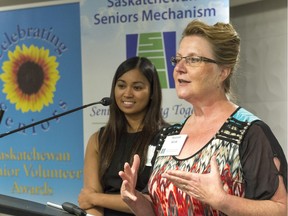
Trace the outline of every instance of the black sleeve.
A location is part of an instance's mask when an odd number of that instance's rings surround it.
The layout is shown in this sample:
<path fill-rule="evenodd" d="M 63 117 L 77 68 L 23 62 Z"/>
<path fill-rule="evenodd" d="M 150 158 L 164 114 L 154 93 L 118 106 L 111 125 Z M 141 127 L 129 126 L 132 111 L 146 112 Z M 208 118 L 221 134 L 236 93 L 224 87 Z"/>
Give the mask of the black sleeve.
<path fill-rule="evenodd" d="M 145 170 L 148 170 L 149 168 L 149 176 L 150 178 L 151 171 L 152 173 L 153 165 L 154 165 L 157 153 L 162 146 L 161 137 L 163 136 L 163 131 L 167 130 L 166 129 L 166 127 L 163 127 L 156 135 L 153 139 L 151 145 L 155 146 L 155 149 L 153 157 L 151 162 L 152 166 L 149 167 L 145 166 Z M 148 177 L 148 180 L 146 186 L 141 192 L 144 194 L 149 194 L 148 189 L 148 183 L 149 179 Z M 160 142 L 161 144 L 159 144 Z M 138 177 L 139 179 L 139 176 Z"/>
<path fill-rule="evenodd" d="M 287 161 L 284 153 L 279 143 L 271 130 L 268 125 L 261 121 L 257 121 L 252 124 L 248 130 L 243 142 L 240 147 L 240 156 L 241 162 L 243 169 L 244 178 L 245 182 L 245 197 L 252 199 L 258 199 L 262 200 L 271 198 L 277 190 L 279 183 L 278 174 L 283 176 L 285 186 L 287 192 Z M 281 164 L 280 171 L 278 171 L 274 163 L 273 158 L 276 157 L 279 159 Z"/>

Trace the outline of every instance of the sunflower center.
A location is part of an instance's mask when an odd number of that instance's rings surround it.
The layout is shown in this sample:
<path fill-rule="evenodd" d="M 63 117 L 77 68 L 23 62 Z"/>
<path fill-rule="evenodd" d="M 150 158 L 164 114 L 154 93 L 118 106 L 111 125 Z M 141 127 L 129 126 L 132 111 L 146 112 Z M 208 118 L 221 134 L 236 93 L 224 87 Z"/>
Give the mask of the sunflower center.
<path fill-rule="evenodd" d="M 33 62 L 28 61 L 28 62 L 23 63 L 20 67 L 18 71 L 18 74 L 17 79 L 19 87 L 23 92 L 24 93 L 31 95 L 32 94 L 37 93 L 43 84 L 44 80 L 44 73 L 42 67 L 41 67 L 37 64 Z"/>

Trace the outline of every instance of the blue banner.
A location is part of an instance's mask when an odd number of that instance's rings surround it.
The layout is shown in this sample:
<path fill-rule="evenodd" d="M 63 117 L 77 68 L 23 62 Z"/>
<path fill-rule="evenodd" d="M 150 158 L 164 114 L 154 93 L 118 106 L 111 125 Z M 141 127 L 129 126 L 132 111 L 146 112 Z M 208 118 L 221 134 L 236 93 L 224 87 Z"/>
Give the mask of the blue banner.
<path fill-rule="evenodd" d="M 0 16 L 0 108 L 5 111 L 1 124 L 0 153 L 0 176 L 1 194 L 13 196 L 43 203 L 50 202 L 62 203 L 66 201 L 77 203 L 77 196 L 82 186 L 83 168 L 83 115 L 82 111 L 75 112 L 8 135 L 6 133 L 75 108 L 82 105 L 82 79 L 80 25 L 80 7 L 79 2 L 66 1 L 66 3 L 58 4 L 35 4 L 1 11 Z"/>

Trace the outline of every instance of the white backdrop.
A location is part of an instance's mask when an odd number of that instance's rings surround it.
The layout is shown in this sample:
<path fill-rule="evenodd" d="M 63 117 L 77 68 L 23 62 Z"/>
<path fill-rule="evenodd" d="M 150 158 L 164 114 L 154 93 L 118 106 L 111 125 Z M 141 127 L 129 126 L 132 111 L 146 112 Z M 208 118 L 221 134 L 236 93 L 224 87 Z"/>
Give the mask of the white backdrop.
<path fill-rule="evenodd" d="M 105 96 L 109 96 L 113 76 L 119 64 L 127 58 L 127 53 L 131 48 L 140 48 L 134 46 L 130 43 L 125 43 L 128 35 L 135 35 L 140 38 L 142 34 L 150 33 L 171 34 L 175 33 L 174 39 L 168 39 L 169 43 L 164 44 L 166 39 L 162 36 L 163 47 L 164 57 L 166 61 L 164 68 L 166 74 L 166 78 L 169 78 L 169 59 L 174 54 L 168 53 L 172 49 L 176 50 L 181 33 L 187 24 L 193 19 L 200 19 L 209 23 L 213 24 L 217 21 L 229 22 L 229 0 L 214 0 L 188 1 L 182 2 L 173 0 L 161 1 L 132 1 L 135 5 L 127 4 L 131 1 L 101 1 L 83 0 L 80 5 L 81 13 L 82 58 L 83 78 L 83 99 L 86 104 L 92 101 L 99 100 Z M 178 99 L 174 87 L 169 86 L 162 89 L 163 93 L 163 115 L 168 122 L 179 122 L 191 112 L 191 107 L 184 101 Z M 84 149 L 90 135 L 95 132 L 98 128 L 106 123 L 108 115 L 107 108 L 99 106 L 84 110 Z M 171 48 L 165 47 L 170 44 Z M 135 55 L 140 54 L 136 52 Z"/>
<path fill-rule="evenodd" d="M 280 143 L 287 157 L 288 156 L 287 147 L 287 91 L 287 0 L 276 0 L 274 1 L 262 1 L 251 4 L 231 8 L 230 13 L 230 20 L 236 27 L 240 35 L 242 43 L 241 48 L 241 58 L 240 67 L 236 74 L 236 94 L 238 98 L 238 103 L 253 112 L 269 125 Z"/>

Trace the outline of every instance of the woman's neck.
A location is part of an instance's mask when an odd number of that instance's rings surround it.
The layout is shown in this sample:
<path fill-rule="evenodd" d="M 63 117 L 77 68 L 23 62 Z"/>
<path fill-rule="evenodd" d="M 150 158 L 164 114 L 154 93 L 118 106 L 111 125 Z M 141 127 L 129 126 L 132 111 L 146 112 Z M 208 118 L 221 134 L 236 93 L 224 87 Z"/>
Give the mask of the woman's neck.
<path fill-rule="evenodd" d="M 127 126 L 127 132 L 132 133 L 133 133 L 137 132 L 142 131 L 144 125 L 143 124 L 143 118 L 128 118 L 126 117 L 128 123 Z"/>

